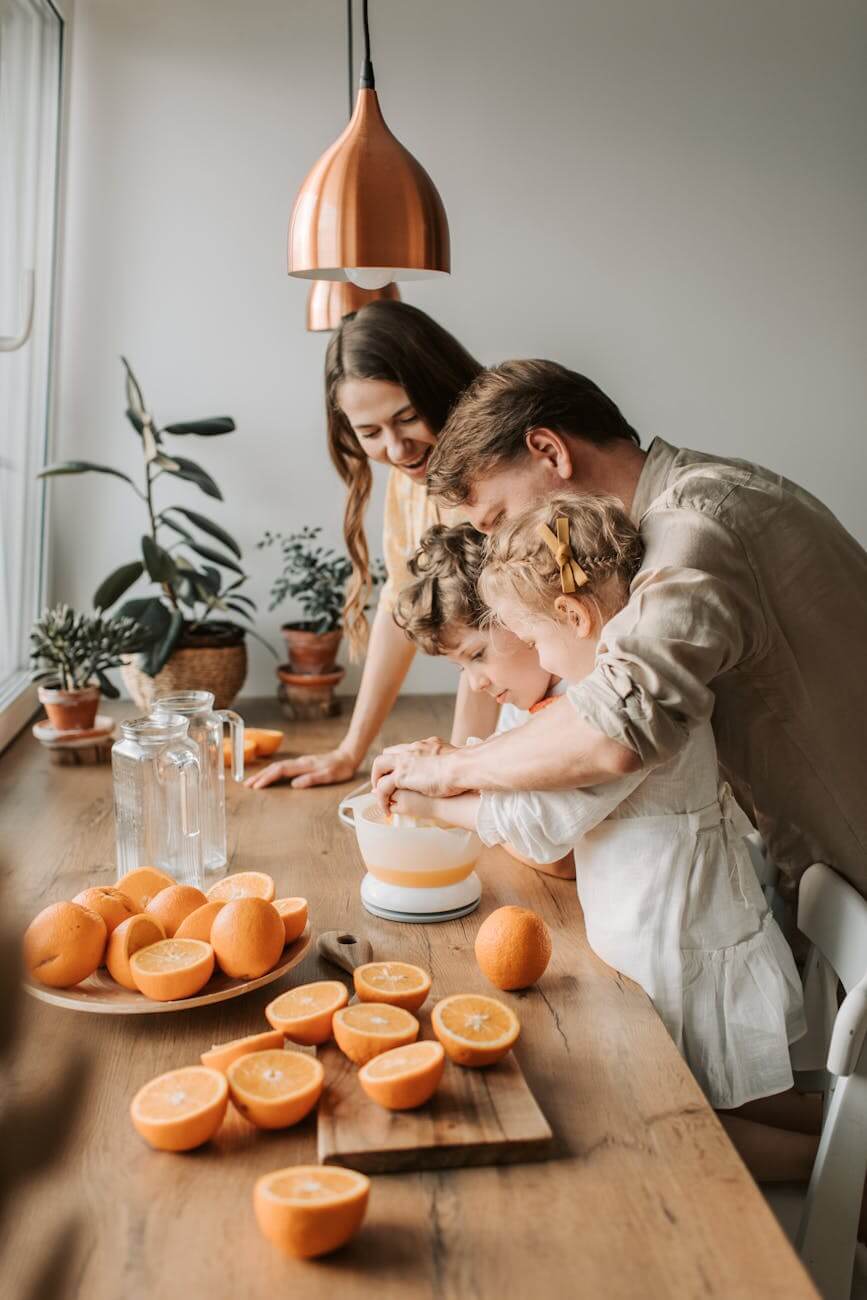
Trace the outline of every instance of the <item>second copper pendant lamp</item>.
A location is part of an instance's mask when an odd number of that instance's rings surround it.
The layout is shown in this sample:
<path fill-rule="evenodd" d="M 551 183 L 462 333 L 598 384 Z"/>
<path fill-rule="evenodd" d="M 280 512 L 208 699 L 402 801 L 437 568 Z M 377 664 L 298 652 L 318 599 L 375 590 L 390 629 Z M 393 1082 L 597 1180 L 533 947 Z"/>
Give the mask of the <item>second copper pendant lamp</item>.
<path fill-rule="evenodd" d="M 370 55 L 368 0 L 363 0 L 365 55 L 357 100 L 348 127 L 311 169 L 296 197 L 289 230 L 288 269 L 291 276 L 326 282 L 332 293 L 315 284 L 308 305 L 308 328 L 334 328 L 343 314 L 359 307 L 358 291 L 368 291 L 364 297 L 398 297 L 394 280 L 436 277 L 450 273 L 449 231 L 444 207 L 430 176 L 387 128 L 379 107 Z M 350 303 L 330 325 L 325 317 L 333 319 L 343 302 Z M 337 302 L 332 291 L 340 286 Z M 351 0 L 347 18 L 351 24 Z"/>

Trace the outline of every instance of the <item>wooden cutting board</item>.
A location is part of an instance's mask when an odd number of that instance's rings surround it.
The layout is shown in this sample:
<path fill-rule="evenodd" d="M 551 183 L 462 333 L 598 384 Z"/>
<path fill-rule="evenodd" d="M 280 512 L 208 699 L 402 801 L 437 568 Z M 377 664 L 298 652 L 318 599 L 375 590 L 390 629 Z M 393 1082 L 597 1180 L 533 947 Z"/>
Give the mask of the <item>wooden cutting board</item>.
<path fill-rule="evenodd" d="M 447 1060 L 442 1082 L 430 1102 L 414 1111 L 390 1112 L 368 1099 L 357 1080 L 357 1069 L 332 1042 L 317 1050 L 328 1084 L 319 1103 L 317 1129 L 319 1163 L 341 1165 L 367 1173 L 400 1172 L 543 1160 L 552 1154 L 552 1132 L 533 1095 L 513 1052 L 486 1069 L 461 1068 Z M 370 958 L 370 945 L 351 937 L 330 933 L 319 938 L 319 954 L 348 970 Z M 423 1030 L 422 1037 L 430 1037 L 430 1030 Z"/>
<path fill-rule="evenodd" d="M 552 1132 L 533 1096 L 513 1052 L 487 1069 L 466 1069 L 447 1061 L 442 1083 L 430 1102 L 415 1111 L 389 1112 L 368 1099 L 357 1080 L 357 1070 L 332 1043 L 318 1050 L 329 1083 L 320 1101 L 318 1113 L 318 1162 L 341 1165 L 367 1173 L 378 1173 L 449 1168 L 540 1160 L 551 1154 Z"/>

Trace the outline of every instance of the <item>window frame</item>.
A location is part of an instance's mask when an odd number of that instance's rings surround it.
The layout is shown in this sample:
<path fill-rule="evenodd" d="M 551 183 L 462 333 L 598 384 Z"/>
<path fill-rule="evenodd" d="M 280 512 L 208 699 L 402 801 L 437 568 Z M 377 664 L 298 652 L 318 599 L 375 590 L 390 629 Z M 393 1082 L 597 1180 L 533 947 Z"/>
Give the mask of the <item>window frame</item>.
<path fill-rule="evenodd" d="M 56 384 L 59 358 L 58 329 L 60 294 L 60 251 L 62 235 L 63 195 L 65 174 L 68 78 L 66 74 L 66 61 L 69 31 L 66 0 L 42 0 L 46 8 L 54 14 L 58 24 L 57 109 L 51 198 L 52 210 L 52 239 L 49 260 L 51 283 L 49 298 L 45 411 L 41 442 L 41 463 L 46 464 L 54 442 Z M 7 748 L 39 710 L 37 690 L 26 668 L 21 668 L 0 686 L 0 752 Z M 36 508 L 37 534 L 33 559 L 36 578 L 36 609 L 44 603 L 48 574 L 48 537 L 47 484 L 42 481 L 38 492 Z"/>

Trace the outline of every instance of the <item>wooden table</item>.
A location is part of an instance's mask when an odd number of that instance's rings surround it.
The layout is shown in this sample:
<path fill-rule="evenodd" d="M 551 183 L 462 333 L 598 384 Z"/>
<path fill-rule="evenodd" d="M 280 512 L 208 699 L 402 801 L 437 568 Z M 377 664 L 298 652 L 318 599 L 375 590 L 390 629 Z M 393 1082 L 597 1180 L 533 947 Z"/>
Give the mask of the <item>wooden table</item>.
<path fill-rule="evenodd" d="M 364 913 L 358 896 L 362 870 L 353 836 L 336 821 L 336 806 L 346 787 L 297 792 L 281 786 L 264 792 L 230 789 L 230 869 L 263 869 L 275 876 L 279 893 L 307 896 L 314 930 L 347 929 L 369 936 L 377 954 L 416 962 L 432 971 L 436 995 L 485 987 L 471 950 L 478 924 L 495 906 L 523 902 L 543 915 L 553 933 L 553 960 L 538 988 L 506 996 L 523 1021 L 517 1056 L 557 1139 L 556 1158 L 543 1163 L 375 1178 L 366 1226 L 353 1243 L 330 1258 L 304 1264 L 283 1259 L 258 1233 L 250 1200 L 255 1177 L 277 1167 L 316 1160 L 313 1120 L 281 1133 L 257 1133 L 233 1115 L 213 1143 L 184 1157 L 151 1152 L 133 1132 L 126 1109 L 139 1085 L 162 1071 L 193 1062 L 211 1044 L 264 1028 L 262 1008 L 284 984 L 218 1006 L 177 1014 L 113 1018 L 72 1013 L 29 1000 L 14 1073 L 25 1093 L 39 1093 L 66 1052 L 83 1045 L 91 1058 L 91 1077 L 84 1110 L 63 1161 L 17 1196 L 2 1257 L 3 1295 L 21 1296 L 34 1264 L 71 1209 L 80 1217 L 79 1247 L 69 1262 L 70 1293 L 92 1300 L 149 1300 L 156 1295 L 229 1300 L 264 1297 L 363 1297 L 548 1298 L 816 1297 L 809 1280 L 643 993 L 595 958 L 586 945 L 574 885 L 537 875 L 498 850 L 486 853 L 479 868 L 485 891 L 477 914 L 438 926 L 393 925 Z M 25 917 L 91 883 L 114 883 L 110 769 L 53 767 L 28 732 L 0 760 L 0 809 L 6 896 Z M 401 700 L 383 733 L 384 744 L 449 730 L 450 699 L 415 697 Z M 287 725 L 293 752 L 333 745 L 344 723 Z M 282 726 L 276 702 L 245 702 L 240 710 L 252 724 Z M 336 976 L 312 954 L 284 983 Z"/>

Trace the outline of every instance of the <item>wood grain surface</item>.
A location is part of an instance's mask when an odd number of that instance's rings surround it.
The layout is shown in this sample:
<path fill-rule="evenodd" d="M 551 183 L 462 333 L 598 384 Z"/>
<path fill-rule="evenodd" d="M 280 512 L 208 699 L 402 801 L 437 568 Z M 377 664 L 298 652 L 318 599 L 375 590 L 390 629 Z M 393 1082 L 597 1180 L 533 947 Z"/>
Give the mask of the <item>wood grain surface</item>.
<path fill-rule="evenodd" d="M 319 1105 L 317 1120 L 317 1151 L 319 1163 L 343 1165 L 370 1174 L 527 1162 L 546 1158 L 552 1152 L 552 1135 L 513 1052 L 489 1069 L 465 1069 L 446 1061 L 443 1079 L 432 1100 L 416 1111 L 390 1112 L 368 1099 L 357 1080 L 357 1070 L 333 1043 L 319 1050 L 319 1058 L 325 1067 L 328 1086 Z M 428 1008 L 417 1013 L 422 1023 L 422 1038 L 433 1038 L 428 1015 L 436 993 L 434 989 Z"/>
<path fill-rule="evenodd" d="M 485 892 L 474 915 L 437 926 L 395 924 L 366 915 L 358 897 L 363 870 L 352 834 L 337 822 L 336 805 L 348 786 L 296 791 L 283 787 L 257 792 L 229 786 L 231 869 L 262 869 L 276 877 L 278 894 L 308 897 L 313 930 L 366 932 L 378 956 L 407 960 L 430 970 L 438 994 L 487 989 L 473 958 L 473 940 L 480 922 L 497 906 L 517 902 L 536 909 L 551 927 L 554 955 L 540 985 L 519 995 L 504 994 L 523 1022 L 516 1057 L 555 1135 L 556 1159 L 540 1163 L 375 1177 L 365 1227 L 352 1243 L 331 1257 L 309 1263 L 287 1261 L 259 1236 L 252 1210 L 253 1180 L 269 1170 L 316 1159 L 314 1119 L 282 1132 L 258 1133 L 231 1111 L 216 1141 L 187 1156 L 152 1152 L 133 1132 L 128 1115 L 129 1099 L 149 1077 L 196 1060 L 210 1045 L 266 1028 L 261 1008 L 284 987 L 337 974 L 314 951 L 283 981 L 239 999 L 173 1016 L 84 1017 L 22 997 L 22 1023 L 7 1087 L 27 1098 L 44 1093 L 64 1056 L 83 1049 L 91 1062 L 86 1106 L 60 1162 L 8 1202 L 0 1263 L 2 1296 L 23 1297 L 34 1267 L 72 1212 L 80 1225 L 76 1247 L 67 1254 L 68 1294 L 92 1300 L 145 1300 L 168 1295 L 196 1300 L 303 1299 L 333 1295 L 345 1300 L 572 1298 L 760 1297 L 799 1300 L 816 1292 L 643 993 L 595 958 L 586 943 L 574 884 L 538 875 L 499 851 L 485 853 L 478 868 Z M 49 901 L 71 897 L 87 884 L 112 884 L 115 877 L 110 771 L 102 767 L 60 768 L 27 731 L 0 760 L 0 855 L 6 920 L 26 920 Z M 400 701 L 379 740 L 381 744 L 449 731 L 451 700 L 408 696 Z M 241 702 L 240 711 L 253 725 L 285 727 L 292 753 L 334 746 L 346 720 L 287 726 L 276 702 Z"/>

